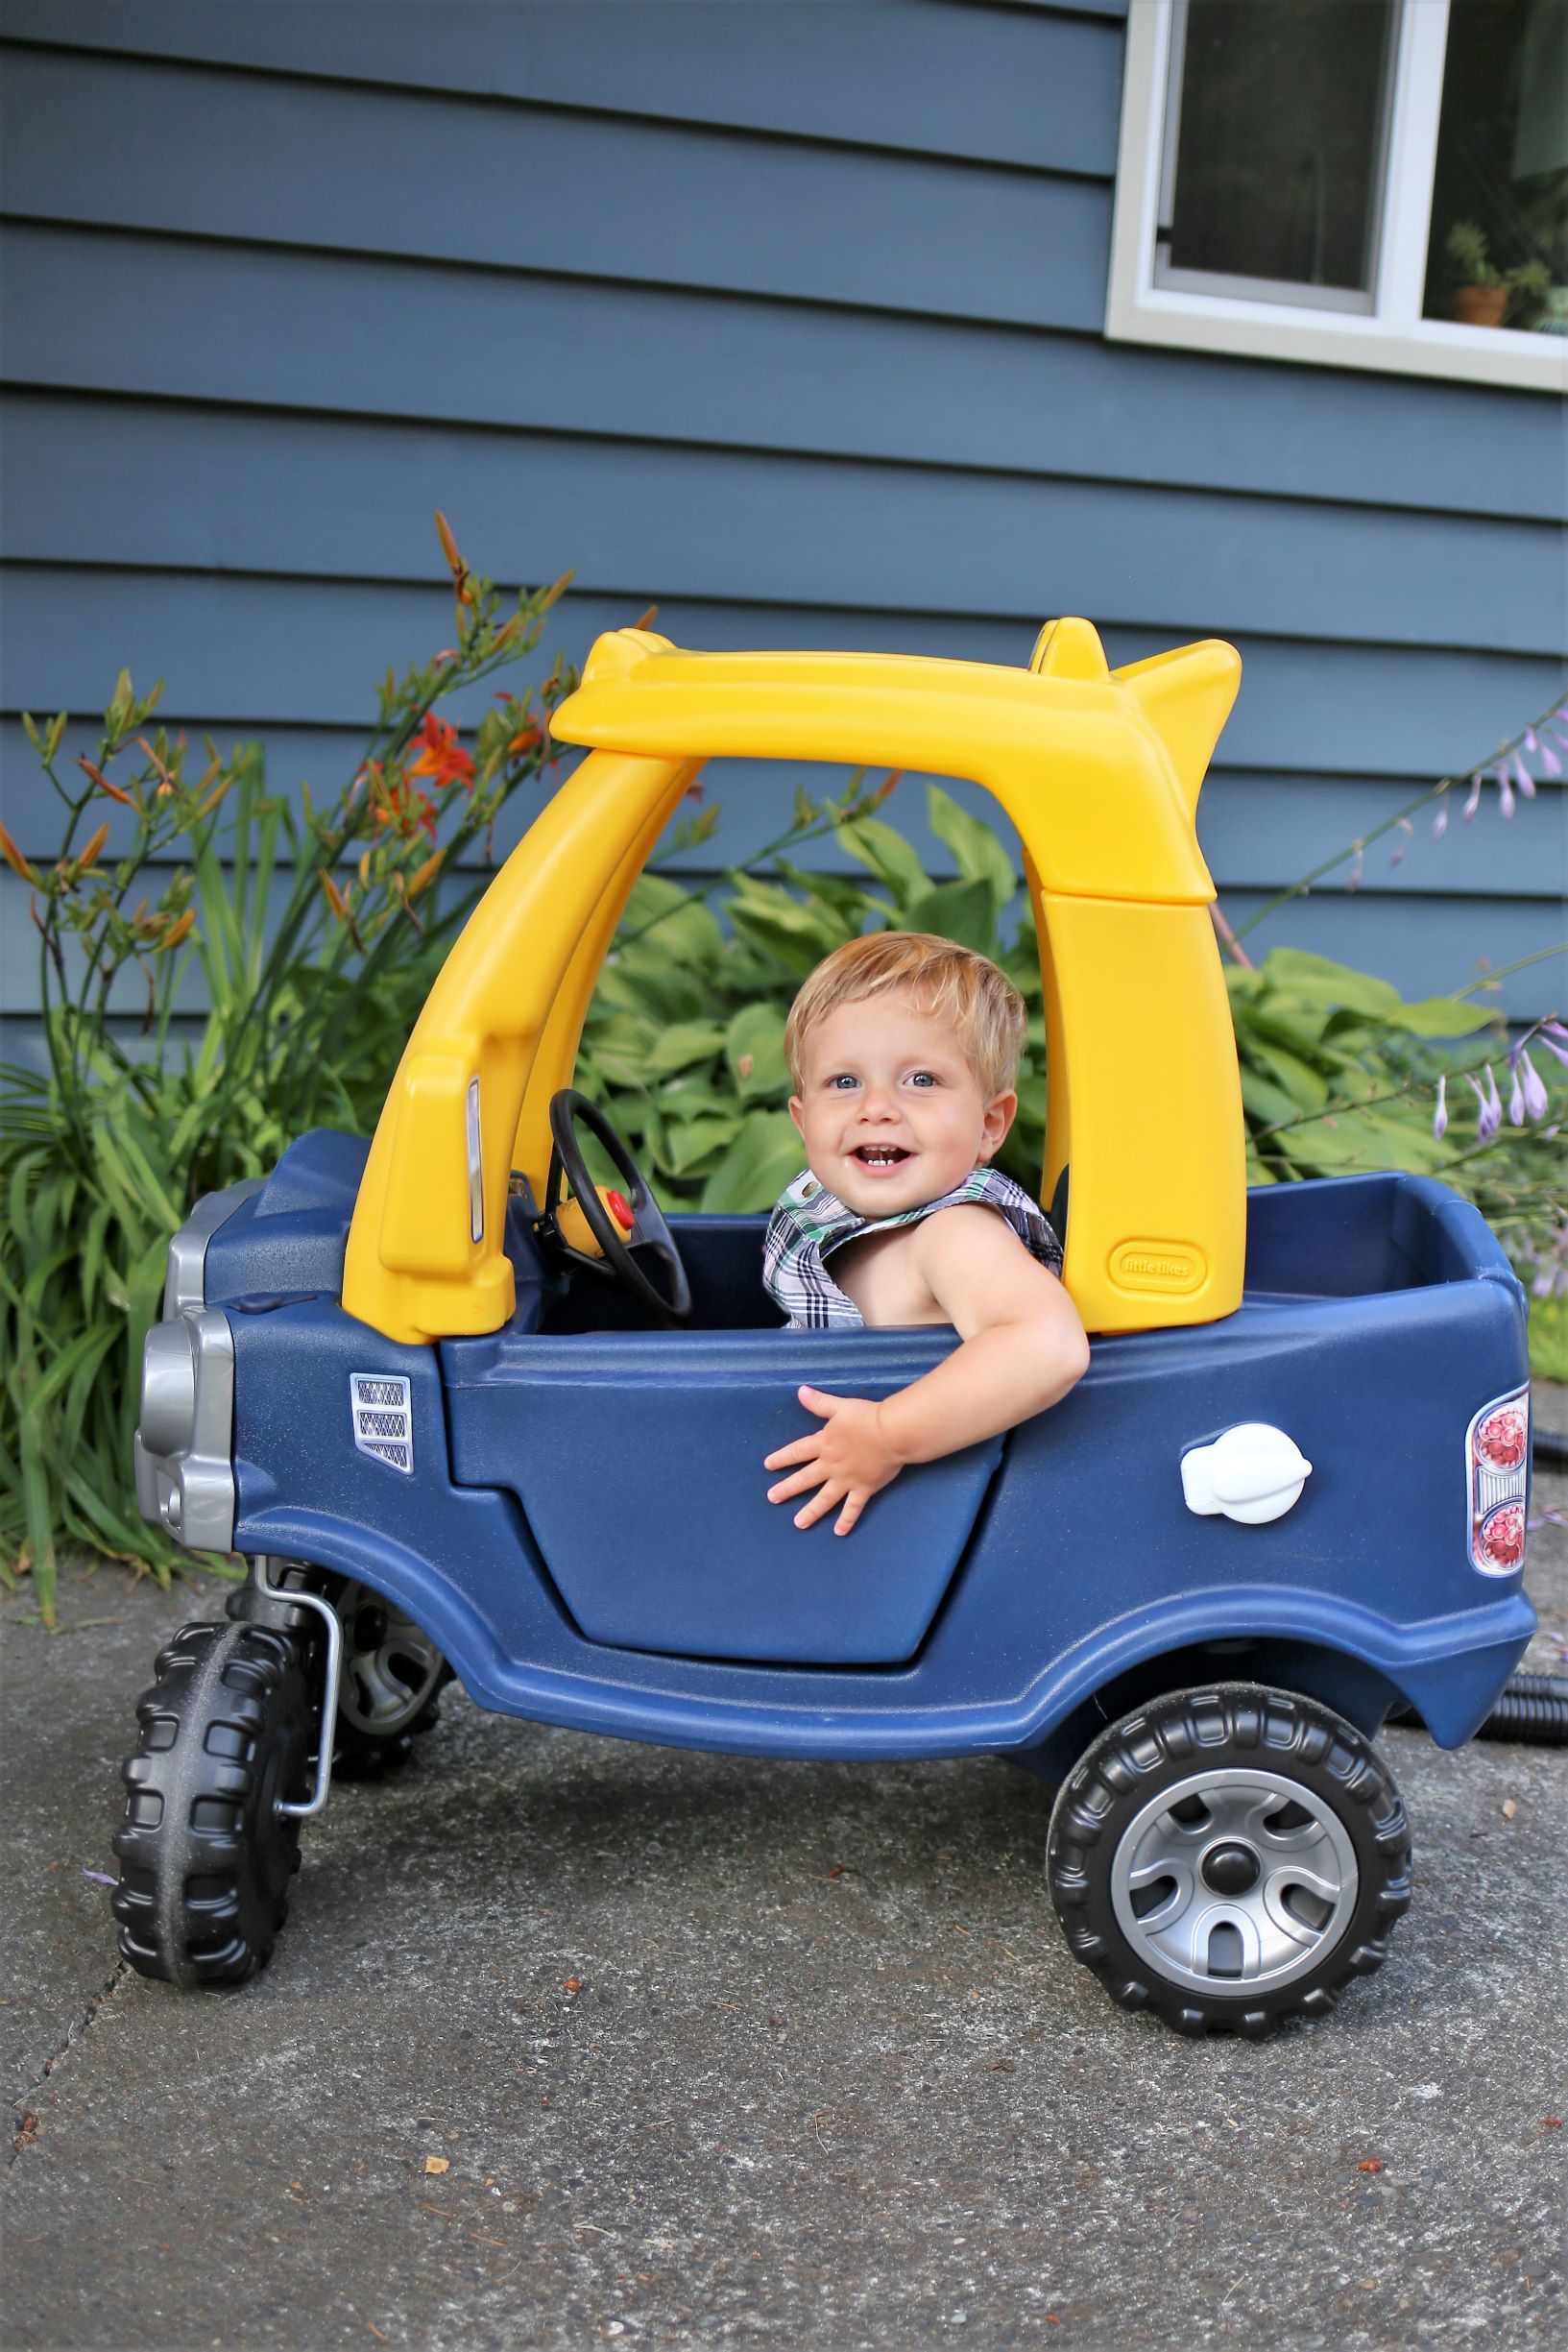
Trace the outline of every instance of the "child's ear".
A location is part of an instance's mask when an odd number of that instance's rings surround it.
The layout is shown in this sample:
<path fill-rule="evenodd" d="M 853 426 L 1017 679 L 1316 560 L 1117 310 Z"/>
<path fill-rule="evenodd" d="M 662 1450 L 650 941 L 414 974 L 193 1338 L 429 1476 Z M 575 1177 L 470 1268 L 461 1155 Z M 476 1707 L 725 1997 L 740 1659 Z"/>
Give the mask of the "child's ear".
<path fill-rule="evenodd" d="M 791 1097 L 788 1102 L 788 1111 L 797 1129 L 804 1140 L 804 1107 L 802 1098 Z"/>
<path fill-rule="evenodd" d="M 1000 1148 L 1011 1127 L 1018 1108 L 1018 1096 L 1015 1090 L 1006 1090 L 995 1096 L 986 1107 L 982 1128 L 980 1157 L 989 1160 Z"/>

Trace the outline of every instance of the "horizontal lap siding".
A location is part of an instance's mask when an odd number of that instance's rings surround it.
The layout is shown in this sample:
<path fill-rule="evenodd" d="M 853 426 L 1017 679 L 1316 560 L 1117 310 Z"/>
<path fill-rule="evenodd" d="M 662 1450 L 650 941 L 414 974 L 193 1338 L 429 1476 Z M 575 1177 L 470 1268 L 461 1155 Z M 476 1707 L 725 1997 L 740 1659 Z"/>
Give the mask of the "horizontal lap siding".
<path fill-rule="evenodd" d="M 571 651 L 657 600 L 661 627 L 691 644 L 856 644 L 1018 662 L 1047 613 L 1088 611 L 1119 662 L 1212 631 L 1239 643 L 1246 677 L 1199 813 L 1205 848 L 1235 917 L 1451 764 L 1468 764 L 1553 695 L 1563 649 L 1561 422 L 1552 402 L 1521 395 L 1114 347 L 1100 336 L 1120 92 L 1121 0 L 1040 7 L 593 0 L 465 9 L 346 4 L 248 8 L 14 0 L 3 10 L 6 376 L 3 790 L 11 829 L 41 854 L 54 822 L 13 714 L 100 706 L 122 661 L 140 683 L 165 673 L 169 716 L 266 740 L 274 782 L 328 788 L 352 760 L 374 675 L 446 640 L 429 512 L 448 511 L 471 561 L 508 576 L 578 572 L 545 640 Z M 1369 865 L 1363 894 L 1315 893 L 1268 932 L 1376 965 L 1416 993 L 1551 941 L 1563 872 L 1560 794 Z M 715 777 L 725 855 L 741 856 L 784 821 L 788 783 L 757 773 Z M 0 1010 L 25 1014 L 36 982 L 14 891 L 0 897 Z M 1510 983 L 1516 1010 L 1561 1000 L 1550 963 Z"/>

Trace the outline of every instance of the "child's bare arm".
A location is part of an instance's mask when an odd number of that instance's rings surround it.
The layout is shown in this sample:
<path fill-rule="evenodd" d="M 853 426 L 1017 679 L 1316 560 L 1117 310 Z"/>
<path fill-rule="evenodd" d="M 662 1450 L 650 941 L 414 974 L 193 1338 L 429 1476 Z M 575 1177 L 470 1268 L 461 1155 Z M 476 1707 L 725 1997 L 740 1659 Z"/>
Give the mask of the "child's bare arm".
<path fill-rule="evenodd" d="M 841 1504 L 835 1533 L 848 1534 L 869 1499 L 907 1463 L 932 1460 L 1015 1425 L 1054 1403 L 1075 1384 L 1089 1365 L 1088 1344 L 1075 1309 L 1060 1282 L 1028 1254 L 997 1213 L 979 1204 L 961 1204 L 925 1220 L 911 1234 L 923 1274 L 964 1344 L 931 1371 L 880 1404 L 802 1388 L 801 1401 L 825 1417 L 822 1428 L 767 1457 L 764 1467 L 794 1472 L 768 1491 L 770 1501 L 785 1501 L 815 1487 L 820 1491 L 795 1515 L 803 1528 Z"/>

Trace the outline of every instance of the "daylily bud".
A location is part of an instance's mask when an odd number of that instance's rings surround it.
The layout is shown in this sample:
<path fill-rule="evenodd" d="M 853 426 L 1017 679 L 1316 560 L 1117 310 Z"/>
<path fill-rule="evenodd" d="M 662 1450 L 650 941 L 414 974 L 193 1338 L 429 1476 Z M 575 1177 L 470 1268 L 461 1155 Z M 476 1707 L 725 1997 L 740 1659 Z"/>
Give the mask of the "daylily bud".
<path fill-rule="evenodd" d="M 109 828 L 107 820 L 97 828 L 75 861 L 76 872 L 81 873 L 87 871 L 94 865 L 108 839 Z"/>
<path fill-rule="evenodd" d="M 187 909 L 158 943 L 156 953 L 171 950 L 181 942 L 191 932 L 195 921 L 194 909 Z"/>
<path fill-rule="evenodd" d="M 95 786 L 122 804 L 131 807 L 136 806 L 133 796 L 109 781 L 95 764 L 84 755 L 79 755 L 78 764 Z"/>
<path fill-rule="evenodd" d="M 444 513 L 438 509 L 435 513 L 435 521 L 444 554 L 454 575 L 460 574 L 465 568 L 454 538 Z"/>
<path fill-rule="evenodd" d="M 0 855 L 4 856 L 6 861 L 18 876 L 34 887 L 41 887 L 38 875 L 24 857 L 4 825 L 0 823 Z"/>

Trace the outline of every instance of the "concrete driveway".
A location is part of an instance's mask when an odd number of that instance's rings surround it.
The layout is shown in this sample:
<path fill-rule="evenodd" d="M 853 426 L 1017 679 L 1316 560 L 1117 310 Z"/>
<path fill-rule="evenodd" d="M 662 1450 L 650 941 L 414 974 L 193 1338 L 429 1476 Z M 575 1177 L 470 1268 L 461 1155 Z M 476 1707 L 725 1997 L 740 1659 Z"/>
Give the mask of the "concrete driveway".
<path fill-rule="evenodd" d="M 134 1697 L 168 1629 L 222 1607 L 213 1588 L 164 1595 L 111 1569 L 67 1577 L 53 1641 L 12 1601 L 6 1635 L 7 2039 L 17 2122 L 4 2208 L 10 2342 L 30 2347 L 777 2345 L 1331 2346 L 1560 2345 L 1568 1850 L 1565 1753 L 1481 1743 L 1451 1756 L 1411 1730 L 1385 1735 L 1416 1834 L 1416 1898 L 1383 1975 L 1348 1992 L 1335 2016 L 1259 2045 L 1190 2042 L 1112 2007 L 1061 1942 L 1043 1885 L 1046 1792 L 1000 1762 L 859 1768 L 765 1764 L 602 1742 L 480 1715 L 457 1691 L 407 1774 L 380 1787 L 342 1786 L 308 1839 L 290 1921 L 267 1974 L 232 1996 L 178 1996 L 120 1969 L 104 1884 Z M 1559 1670 L 1568 1642 L 1568 1535 L 1550 1525 L 1532 1537 L 1530 1581 L 1544 1625 L 1529 1663 Z M 1568 1513 L 1568 1477 L 1537 1476 L 1534 1509 Z"/>

